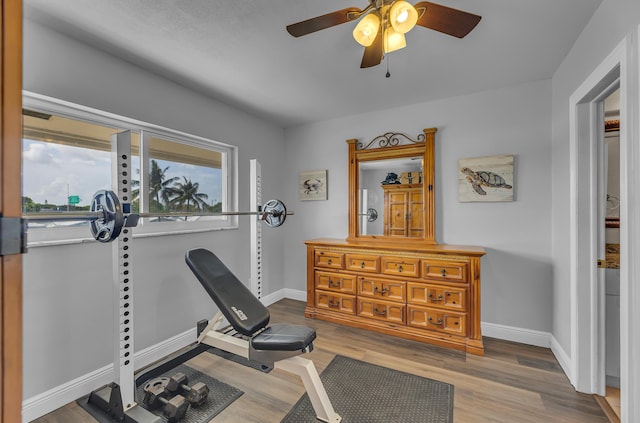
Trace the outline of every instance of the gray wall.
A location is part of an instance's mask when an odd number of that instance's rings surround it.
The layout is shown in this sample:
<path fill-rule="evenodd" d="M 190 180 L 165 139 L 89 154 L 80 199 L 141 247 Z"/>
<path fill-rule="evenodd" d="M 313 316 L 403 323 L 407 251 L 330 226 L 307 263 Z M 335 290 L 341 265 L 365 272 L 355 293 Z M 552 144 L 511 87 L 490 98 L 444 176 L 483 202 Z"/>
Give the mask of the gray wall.
<path fill-rule="evenodd" d="M 249 206 L 249 159 L 256 158 L 262 163 L 263 199 L 284 197 L 280 176 L 284 161 L 281 153 L 284 148 L 282 129 L 189 90 L 100 51 L 61 35 L 27 20 L 24 27 L 24 89 L 30 91 L 234 145 L 239 147 L 239 207 L 245 211 Z M 112 363 L 111 246 L 95 243 L 90 244 L 32 248 L 24 258 L 24 399 L 29 398 Z M 216 251 L 242 281 L 249 281 L 249 217 L 240 217 L 240 230 L 138 239 L 133 240 L 135 344 L 136 351 L 149 347 L 194 327 L 196 320 L 213 316 L 215 308 L 184 264 L 184 253 L 188 248 L 205 247 Z M 265 295 L 283 289 L 283 229 L 264 228 Z"/>
<path fill-rule="evenodd" d="M 390 130 L 416 135 L 425 127 L 437 126 L 436 143 L 436 226 L 438 243 L 481 245 L 488 250 L 482 261 L 482 322 L 550 332 L 567 353 L 570 345 L 569 306 L 569 97 L 591 72 L 640 21 L 640 3 L 636 0 L 604 0 L 552 79 L 378 112 L 314 123 L 283 130 L 29 21 L 25 22 L 24 86 L 27 90 L 239 146 L 239 208 L 248 208 L 248 160 L 257 157 L 263 164 L 264 198 L 280 197 L 295 213 L 280 230 L 265 229 L 266 295 L 284 288 L 305 292 L 305 240 L 320 237 L 347 237 L 347 139 L 368 140 Z M 24 257 L 24 395 L 26 399 L 111 363 L 110 247 L 90 244 L 35 248 Z M 193 322 L 211 313 L 211 305 L 186 269 L 182 259 L 185 249 L 200 246 L 215 249 L 243 281 L 248 279 L 248 223 L 241 219 L 241 229 L 233 231 L 134 240 L 136 350 L 150 346 L 193 327 Z M 463 158 L 499 154 L 515 154 L 515 201 L 511 203 L 458 203 L 457 198 L 457 160 Z M 328 201 L 298 201 L 298 171 L 328 168 Z M 181 310 L 176 313 L 166 312 L 173 307 Z"/>
<path fill-rule="evenodd" d="M 482 322 L 548 332 L 552 329 L 551 190 L 551 115 L 549 106 L 551 99 L 551 80 L 544 80 L 527 84 L 389 110 L 310 124 L 285 130 L 286 152 L 285 201 L 296 209 L 297 215 L 285 233 L 285 279 L 287 288 L 305 291 L 305 260 L 304 240 L 320 237 L 346 238 L 348 231 L 348 154 L 346 140 L 352 138 L 367 141 L 388 131 L 404 132 L 415 138 L 424 128 L 436 126 L 436 240 L 441 243 L 484 246 L 488 253 L 482 260 Z M 457 197 L 458 159 L 510 153 L 515 156 L 515 201 L 507 203 L 459 203 Z M 311 169 L 328 169 L 328 201 L 301 202 L 295 197 L 298 172 Z"/>
<path fill-rule="evenodd" d="M 552 78 L 552 176 L 553 180 L 552 211 L 552 240 L 554 273 L 553 310 L 553 333 L 560 346 L 570 355 L 571 332 L 570 321 L 570 266 L 569 247 L 570 209 L 569 122 L 569 99 L 572 94 L 629 33 L 635 30 L 640 22 L 640 3 L 636 0 L 604 0 Z"/>

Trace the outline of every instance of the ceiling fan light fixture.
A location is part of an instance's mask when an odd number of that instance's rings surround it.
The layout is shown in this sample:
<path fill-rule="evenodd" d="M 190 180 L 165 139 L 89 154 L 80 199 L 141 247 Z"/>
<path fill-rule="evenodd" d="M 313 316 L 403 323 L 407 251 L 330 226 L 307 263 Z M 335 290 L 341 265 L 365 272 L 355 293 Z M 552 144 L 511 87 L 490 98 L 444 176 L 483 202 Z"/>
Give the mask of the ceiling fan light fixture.
<path fill-rule="evenodd" d="M 389 11 L 389 20 L 395 31 L 403 34 L 408 32 L 416 25 L 418 18 L 418 13 L 414 6 L 406 1 L 402 0 L 394 2 Z"/>
<path fill-rule="evenodd" d="M 406 47 L 406 40 L 404 34 L 400 32 L 395 31 L 392 26 L 385 29 L 384 36 L 384 52 L 389 53 Z"/>
<path fill-rule="evenodd" d="M 369 47 L 374 41 L 379 30 L 380 26 L 380 20 L 377 14 L 373 13 L 369 13 L 361 19 L 353 31 L 353 36 L 356 41 L 361 45 L 365 47 Z"/>

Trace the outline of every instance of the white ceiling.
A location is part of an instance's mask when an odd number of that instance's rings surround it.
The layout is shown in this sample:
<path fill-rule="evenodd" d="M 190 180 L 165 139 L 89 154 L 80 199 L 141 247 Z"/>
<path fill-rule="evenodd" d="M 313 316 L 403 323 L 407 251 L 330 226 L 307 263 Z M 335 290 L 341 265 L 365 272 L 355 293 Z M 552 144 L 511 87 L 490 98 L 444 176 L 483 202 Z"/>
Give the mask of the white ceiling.
<path fill-rule="evenodd" d="M 363 49 L 350 36 L 355 24 L 351 22 L 298 38 L 291 37 L 285 30 L 286 25 L 351 6 L 365 8 L 367 0 L 55 0 L 24 0 L 25 16 L 125 59 L 203 93 L 284 127 L 482 91 L 551 77 L 602 0 L 444 0 L 437 3 L 483 16 L 481 22 L 465 39 L 459 39 L 420 27 L 407 34 L 407 48 L 388 55 L 391 78 L 385 78 L 387 60 L 371 69 L 359 69 Z"/>

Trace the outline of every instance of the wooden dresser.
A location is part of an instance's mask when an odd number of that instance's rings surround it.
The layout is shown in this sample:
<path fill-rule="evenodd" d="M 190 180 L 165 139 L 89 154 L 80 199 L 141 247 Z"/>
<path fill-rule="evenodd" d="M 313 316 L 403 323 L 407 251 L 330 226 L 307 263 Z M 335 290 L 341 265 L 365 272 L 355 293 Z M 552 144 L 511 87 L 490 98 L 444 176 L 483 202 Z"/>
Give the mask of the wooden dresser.
<path fill-rule="evenodd" d="M 466 247 L 441 244 L 405 247 L 394 243 L 370 245 L 363 243 L 354 243 L 336 239 L 317 239 L 307 241 L 307 301 L 305 316 L 366 329 L 387 334 L 457 349 L 479 355 L 484 353 L 480 325 L 480 258 L 486 253 L 481 247 Z"/>
<path fill-rule="evenodd" d="M 485 252 L 483 248 L 437 244 L 435 237 L 435 128 L 426 128 L 414 139 L 402 133 L 388 132 L 364 143 L 354 139 L 347 140 L 349 160 L 349 233 L 346 239 L 318 239 L 306 241 L 307 251 L 307 295 L 306 316 L 460 350 L 479 355 L 484 353 L 480 324 L 480 262 Z M 380 184 L 381 174 L 418 175 L 417 181 L 401 176 L 401 184 Z M 370 207 L 381 209 L 383 226 L 376 222 L 377 214 L 369 214 Z"/>

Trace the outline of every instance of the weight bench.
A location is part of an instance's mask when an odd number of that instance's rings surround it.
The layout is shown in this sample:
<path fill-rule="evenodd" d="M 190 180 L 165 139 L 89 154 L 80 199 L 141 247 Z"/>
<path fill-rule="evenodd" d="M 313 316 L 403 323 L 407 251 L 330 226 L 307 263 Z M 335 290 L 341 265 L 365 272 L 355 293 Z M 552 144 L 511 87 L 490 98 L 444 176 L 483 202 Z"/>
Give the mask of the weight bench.
<path fill-rule="evenodd" d="M 268 326 L 270 315 L 268 310 L 251 292 L 220 260 L 216 255 L 205 249 L 193 249 L 186 252 L 185 261 L 220 310 L 208 323 L 205 329 L 199 333 L 198 342 L 232 353 L 250 360 L 295 374 L 301 377 L 318 419 L 330 423 L 338 423 L 342 418 L 335 412 L 323 386 L 313 362 L 298 355 L 313 351 L 313 341 L 316 337 L 315 330 L 306 326 L 287 324 L 275 324 Z M 223 322 L 225 318 L 238 334 L 232 334 L 218 331 Z"/>

